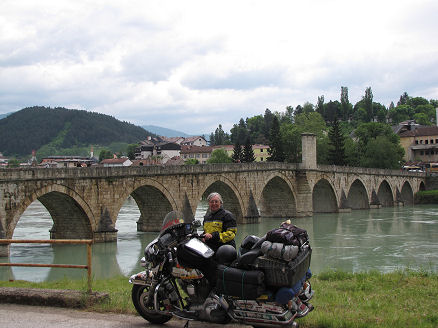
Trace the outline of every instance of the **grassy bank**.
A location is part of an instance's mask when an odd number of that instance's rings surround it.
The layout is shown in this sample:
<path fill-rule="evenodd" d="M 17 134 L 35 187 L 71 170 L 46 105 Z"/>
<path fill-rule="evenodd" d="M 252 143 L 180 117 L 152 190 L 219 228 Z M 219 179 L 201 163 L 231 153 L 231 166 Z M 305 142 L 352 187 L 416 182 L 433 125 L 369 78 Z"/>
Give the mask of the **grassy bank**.
<path fill-rule="evenodd" d="M 418 191 L 415 195 L 414 200 L 415 204 L 438 204 L 438 190 L 429 190 L 427 191 Z"/>
<path fill-rule="evenodd" d="M 382 274 L 377 272 L 361 273 L 329 272 L 318 274 L 312 278 L 312 285 L 315 291 L 315 296 L 312 302 L 316 309 L 306 317 L 299 320 L 300 326 L 316 328 L 331 327 L 438 327 L 438 273 L 401 271 L 392 273 Z M 135 313 L 130 296 L 131 287 L 125 276 L 111 279 L 93 281 L 93 290 L 110 293 L 110 301 L 103 304 L 97 304 L 87 310 L 100 312 Z M 35 283 L 20 281 L 8 282 L 0 281 L 0 286 L 66 289 L 86 290 L 86 282 L 80 281 L 63 280 L 55 282 Z"/>

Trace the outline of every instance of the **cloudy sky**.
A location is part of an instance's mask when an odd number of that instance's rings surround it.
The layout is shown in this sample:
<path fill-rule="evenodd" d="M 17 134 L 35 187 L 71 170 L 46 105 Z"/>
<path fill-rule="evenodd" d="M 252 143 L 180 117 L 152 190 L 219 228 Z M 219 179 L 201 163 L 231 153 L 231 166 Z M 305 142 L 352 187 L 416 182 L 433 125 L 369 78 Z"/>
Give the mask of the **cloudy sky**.
<path fill-rule="evenodd" d="M 318 96 L 324 95 L 326 101 L 339 100 L 341 86 L 348 86 L 350 102 L 355 103 L 361 99 L 367 87 L 372 87 L 374 100 L 387 106 L 392 100 L 396 103 L 403 92 L 429 99 L 438 99 L 438 0 L 313 0 L 303 1 L 287 0 L 155 1 L 72 0 L 68 1 L 0 0 L 0 114 L 35 105 L 89 110 L 107 114 L 138 125 L 157 125 L 190 133 L 211 133 L 220 123 L 227 132 L 241 118 L 262 114 L 267 107 L 272 111 L 284 111 L 287 105 L 295 107 L 308 101 L 316 105 Z"/>

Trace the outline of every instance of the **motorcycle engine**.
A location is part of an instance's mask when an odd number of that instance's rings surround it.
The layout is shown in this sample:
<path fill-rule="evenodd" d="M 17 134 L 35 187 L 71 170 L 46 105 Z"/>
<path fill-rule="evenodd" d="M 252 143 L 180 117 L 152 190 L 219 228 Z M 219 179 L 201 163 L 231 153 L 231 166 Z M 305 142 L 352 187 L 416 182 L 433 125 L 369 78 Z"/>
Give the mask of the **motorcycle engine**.
<path fill-rule="evenodd" d="M 230 317 L 228 315 L 226 311 L 221 305 L 218 300 L 211 297 L 205 299 L 204 304 L 195 305 L 191 307 L 191 311 L 192 310 L 198 311 L 200 320 L 205 321 L 222 324 L 226 324 L 230 321 Z"/>

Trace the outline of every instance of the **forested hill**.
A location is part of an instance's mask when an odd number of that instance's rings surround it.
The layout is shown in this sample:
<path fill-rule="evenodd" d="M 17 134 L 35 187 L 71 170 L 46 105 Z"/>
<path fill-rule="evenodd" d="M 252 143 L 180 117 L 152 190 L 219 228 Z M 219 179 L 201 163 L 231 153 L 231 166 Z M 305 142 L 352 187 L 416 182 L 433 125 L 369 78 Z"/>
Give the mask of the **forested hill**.
<path fill-rule="evenodd" d="M 31 154 L 32 150 L 39 150 L 42 146 L 50 144 L 54 145 L 58 148 L 64 148 L 81 147 L 91 145 L 108 145 L 114 142 L 135 143 L 145 139 L 149 135 L 154 135 L 142 128 L 129 123 L 120 121 L 111 116 L 82 110 L 74 110 L 63 108 L 31 107 L 16 112 L 0 120 L 0 151 L 5 155 L 27 156 Z"/>

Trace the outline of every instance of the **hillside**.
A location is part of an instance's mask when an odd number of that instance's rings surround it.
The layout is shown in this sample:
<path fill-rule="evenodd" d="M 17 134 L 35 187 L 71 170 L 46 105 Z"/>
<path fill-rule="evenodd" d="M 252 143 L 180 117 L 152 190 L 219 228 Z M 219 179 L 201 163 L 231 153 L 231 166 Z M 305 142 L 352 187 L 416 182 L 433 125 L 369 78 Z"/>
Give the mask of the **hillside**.
<path fill-rule="evenodd" d="M 90 145 L 99 145 L 104 146 L 115 142 L 134 143 L 144 139 L 149 135 L 155 135 L 139 127 L 129 123 L 120 121 L 111 116 L 82 110 L 74 110 L 62 108 L 32 107 L 20 110 L 0 120 L 0 151 L 5 155 L 26 156 L 31 154 L 32 150 L 38 150 L 42 147 L 48 145 L 54 146 L 58 149 L 66 149 L 76 147 L 82 147 Z"/>

